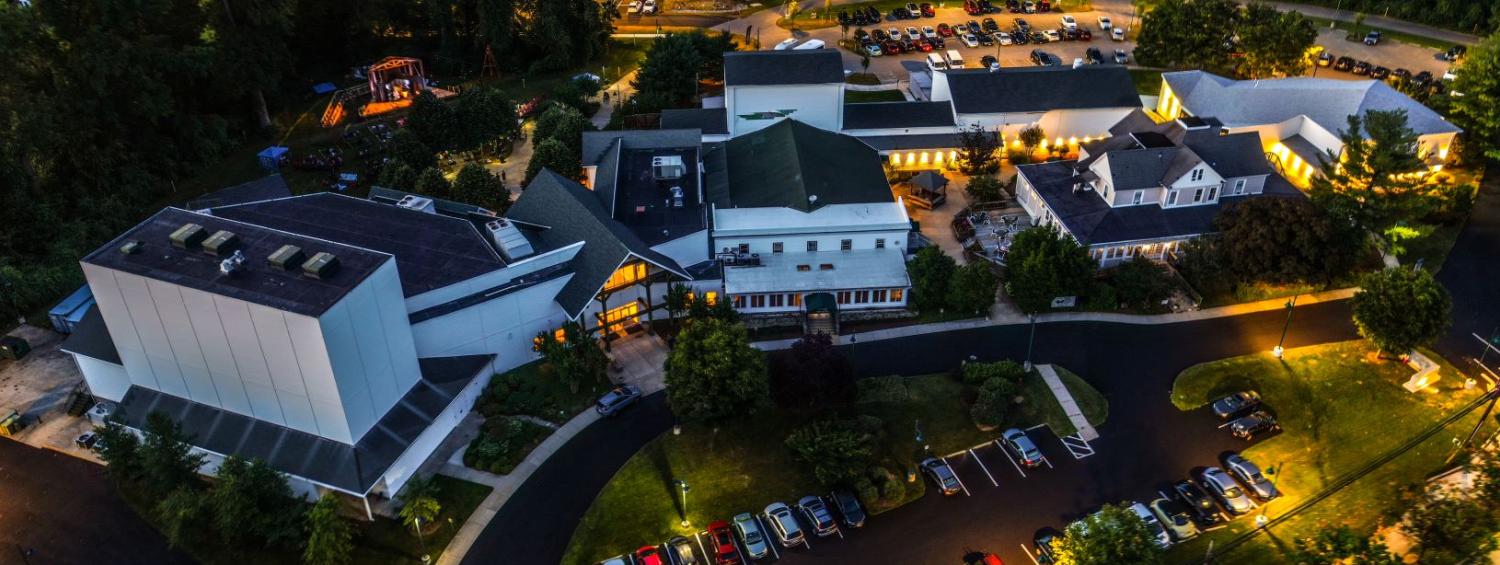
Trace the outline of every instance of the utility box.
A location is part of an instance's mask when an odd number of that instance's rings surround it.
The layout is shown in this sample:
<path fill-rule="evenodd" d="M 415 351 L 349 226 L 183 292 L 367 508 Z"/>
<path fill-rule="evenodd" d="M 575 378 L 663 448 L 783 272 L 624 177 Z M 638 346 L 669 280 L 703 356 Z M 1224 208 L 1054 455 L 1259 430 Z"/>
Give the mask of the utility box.
<path fill-rule="evenodd" d="M 14 360 L 19 360 L 26 356 L 31 349 L 29 343 L 25 340 L 19 337 L 11 336 L 0 337 L 0 358 L 4 358 Z"/>
<path fill-rule="evenodd" d="M 19 413 L 13 410 L 0 411 L 4 416 L 0 418 L 0 435 L 8 436 L 12 436 L 20 431 L 25 427 Z"/>

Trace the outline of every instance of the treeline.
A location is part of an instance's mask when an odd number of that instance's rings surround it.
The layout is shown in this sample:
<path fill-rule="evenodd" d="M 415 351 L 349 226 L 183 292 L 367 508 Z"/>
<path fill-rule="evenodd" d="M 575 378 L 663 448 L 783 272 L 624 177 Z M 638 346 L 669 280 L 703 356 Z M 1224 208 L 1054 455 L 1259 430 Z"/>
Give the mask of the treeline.
<path fill-rule="evenodd" d="M 1385 16 L 1480 35 L 1484 35 L 1500 29 L 1500 3 L 1477 0 L 1435 0 L 1420 2 L 1399 2 L 1388 0 L 1297 0 L 1298 2 L 1371 15 Z"/>

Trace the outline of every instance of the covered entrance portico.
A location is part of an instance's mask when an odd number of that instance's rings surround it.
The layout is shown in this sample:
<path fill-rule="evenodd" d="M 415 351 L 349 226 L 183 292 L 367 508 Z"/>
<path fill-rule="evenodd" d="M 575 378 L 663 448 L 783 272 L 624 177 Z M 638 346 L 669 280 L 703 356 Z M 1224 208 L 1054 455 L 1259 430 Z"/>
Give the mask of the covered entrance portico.
<path fill-rule="evenodd" d="M 838 306 L 836 298 L 832 293 L 824 292 L 808 293 L 803 301 L 804 307 L 804 316 L 803 325 L 805 334 L 814 334 L 823 333 L 832 336 L 838 335 Z"/>

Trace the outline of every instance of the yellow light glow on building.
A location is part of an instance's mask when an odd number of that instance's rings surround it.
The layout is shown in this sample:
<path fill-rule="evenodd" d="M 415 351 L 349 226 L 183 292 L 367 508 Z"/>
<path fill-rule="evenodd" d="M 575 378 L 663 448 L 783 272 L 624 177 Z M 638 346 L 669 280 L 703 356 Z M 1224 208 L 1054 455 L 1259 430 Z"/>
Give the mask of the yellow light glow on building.
<path fill-rule="evenodd" d="M 930 155 L 929 152 L 924 151 L 920 153 L 919 160 L 919 164 L 924 165 L 928 164 Z"/>
<path fill-rule="evenodd" d="M 1439 159 L 1443 160 L 1447 160 L 1448 158 L 1450 147 L 1447 145 L 1443 145 L 1439 150 L 1438 155 Z"/>
<path fill-rule="evenodd" d="M 1068 143 L 1071 146 L 1077 146 L 1078 144 L 1078 138 L 1075 136 L 1069 138 Z"/>
<path fill-rule="evenodd" d="M 1431 170 L 1435 173 L 1437 172 L 1441 172 L 1444 166 L 1445 165 L 1439 164 L 1437 164 L 1432 166 Z"/>
<path fill-rule="evenodd" d="M 1019 139 L 1015 139 L 1012 143 L 1012 147 L 1018 149 L 1022 148 L 1022 143 Z"/>
<path fill-rule="evenodd" d="M 888 156 L 890 162 L 893 167 L 900 167 L 900 155 L 897 153 L 892 153 Z"/>
<path fill-rule="evenodd" d="M 957 162 L 957 157 L 956 150 L 949 150 L 948 161 L 950 162 Z"/>
<path fill-rule="evenodd" d="M 1056 138 L 1055 145 L 1059 146 L 1063 146 L 1064 142 L 1063 138 L 1059 136 L 1059 137 Z"/>
<path fill-rule="evenodd" d="M 1042 139 L 1040 143 L 1040 148 L 1045 150 L 1048 146 L 1048 140 L 1044 139 Z"/>

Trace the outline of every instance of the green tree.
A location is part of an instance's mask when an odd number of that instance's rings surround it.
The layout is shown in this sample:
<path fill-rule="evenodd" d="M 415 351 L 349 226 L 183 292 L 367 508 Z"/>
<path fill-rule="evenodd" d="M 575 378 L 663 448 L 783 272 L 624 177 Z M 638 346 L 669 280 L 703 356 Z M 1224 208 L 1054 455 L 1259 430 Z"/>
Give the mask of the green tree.
<path fill-rule="evenodd" d="M 574 155 L 580 154 L 582 143 L 582 133 L 593 129 L 591 121 L 575 108 L 560 104 L 552 104 L 541 114 L 537 117 L 533 133 L 534 143 L 548 139 L 555 139 L 565 144 Z"/>
<path fill-rule="evenodd" d="M 998 130 L 988 130 L 977 124 L 972 124 L 969 128 L 961 129 L 959 133 L 959 155 L 962 172 L 967 175 L 987 175 L 995 173 L 1000 168 L 996 153 L 1001 146 L 1001 142 Z"/>
<path fill-rule="evenodd" d="M 1495 109 L 1500 108 L 1500 34 L 1491 34 L 1469 49 L 1449 90 L 1463 95 L 1450 98 L 1451 120 L 1464 130 L 1465 144 L 1491 160 L 1500 160 L 1500 113 Z"/>
<path fill-rule="evenodd" d="M 499 90 L 494 88 L 477 88 L 464 92 L 455 103 L 454 112 L 458 127 L 455 133 L 455 140 L 459 148 L 479 148 L 487 150 L 495 150 L 501 141 L 515 136 L 520 130 L 515 104 Z"/>
<path fill-rule="evenodd" d="M 853 402 L 857 391 L 853 367 L 848 358 L 834 347 L 831 336 L 821 333 L 806 335 L 792 344 L 790 349 L 769 356 L 769 388 L 772 399 L 784 409 L 816 412 L 844 406 Z"/>
<path fill-rule="evenodd" d="M 194 453 L 179 424 L 161 412 L 153 412 L 148 415 L 143 435 L 144 439 L 139 449 L 142 473 L 142 483 L 149 497 L 159 500 L 178 488 L 199 484 L 198 471 L 206 460 L 202 453 Z"/>
<path fill-rule="evenodd" d="M 455 140 L 462 137 L 456 112 L 447 102 L 440 100 L 429 90 L 424 90 L 415 97 L 407 115 L 406 129 L 411 129 L 428 149 L 445 150 L 457 147 Z"/>
<path fill-rule="evenodd" d="M 1330 154 L 1321 163 L 1321 174 L 1310 178 L 1310 195 L 1314 202 L 1328 209 L 1338 218 L 1346 219 L 1362 229 L 1379 236 L 1386 251 L 1393 251 L 1404 226 L 1408 226 L 1432 211 L 1442 202 L 1441 187 L 1420 174 L 1427 168 L 1418 156 L 1417 135 L 1408 125 L 1405 110 L 1383 111 L 1370 110 L 1363 116 L 1349 115 L 1345 131 L 1339 136 L 1344 147 L 1342 157 Z"/>
<path fill-rule="evenodd" d="M 1437 495 L 1424 493 L 1407 513 L 1401 530 L 1415 540 L 1418 547 L 1417 552 L 1422 563 L 1466 563 L 1476 556 L 1483 555 L 1497 548 L 1495 534 L 1500 528 L 1500 520 L 1491 509 L 1460 492 L 1448 491 Z"/>
<path fill-rule="evenodd" d="M 1154 310 L 1160 302 L 1168 298 L 1173 290 L 1168 271 L 1160 264 L 1137 255 L 1131 260 L 1119 265 L 1108 272 L 1118 300 L 1140 310 Z"/>
<path fill-rule="evenodd" d="M 999 179 L 992 175 L 972 176 L 963 189 L 971 204 L 1001 201 L 1004 197 L 1003 184 Z"/>
<path fill-rule="evenodd" d="M 1039 126 L 1033 125 L 1022 129 L 1018 133 L 1018 137 L 1029 156 L 1042 143 L 1047 139 L 1044 132 Z"/>
<path fill-rule="evenodd" d="M 473 204 L 503 215 L 509 208 L 512 203 L 510 193 L 501 179 L 485 170 L 483 166 L 471 162 L 464 165 L 457 174 L 452 184 L 450 194 L 454 200 Z"/>
<path fill-rule="evenodd" d="M 750 346 L 745 329 L 742 325 L 713 318 L 691 321 L 678 336 L 665 364 L 665 377 L 669 402 L 675 414 L 686 420 L 713 421 L 748 415 L 765 404 L 768 397 L 766 362 L 762 352 Z"/>
<path fill-rule="evenodd" d="M 385 164 L 377 181 L 379 186 L 404 191 L 410 191 L 414 189 L 418 173 L 405 163 L 397 160 L 391 160 Z"/>
<path fill-rule="evenodd" d="M 1069 526 L 1062 537 L 1055 541 L 1053 547 L 1059 562 L 1074 565 L 1110 565 L 1124 563 L 1139 565 L 1157 565 L 1164 562 L 1163 552 L 1146 525 L 1126 504 L 1106 504 L 1101 510 Z"/>
<path fill-rule="evenodd" d="M 216 53 L 219 59 L 213 72 L 218 81 L 237 88 L 238 94 L 248 99 L 257 126 L 262 129 L 272 126 L 266 98 L 266 92 L 275 93 L 292 71 L 293 57 L 287 44 L 292 32 L 294 2 L 290 0 L 220 0 L 221 10 L 212 10 L 210 19 Z"/>
<path fill-rule="evenodd" d="M 816 480 L 825 487 L 847 484 L 859 478 L 869 466 L 874 454 L 874 437 L 855 422 L 838 419 L 821 419 L 794 430 L 785 440 L 785 444 L 792 453 L 794 459 L 811 469 Z"/>
<path fill-rule="evenodd" d="M 727 33 L 712 34 L 696 31 L 689 33 L 672 33 L 655 41 L 632 82 L 636 95 L 632 98 L 629 110 L 633 113 L 652 113 L 671 108 L 689 107 L 697 94 L 699 81 L 717 81 L 723 78 L 723 53 L 735 50 L 735 45 Z"/>
<path fill-rule="evenodd" d="M 947 306 L 948 292 L 956 267 L 956 262 L 935 246 L 929 246 L 919 250 L 912 261 L 906 267 L 913 286 L 909 301 L 913 307 L 922 312 L 934 312 Z"/>
<path fill-rule="evenodd" d="M 117 488 L 138 480 L 143 474 L 143 458 L 140 439 L 133 432 L 116 422 L 107 422 L 104 426 L 94 428 L 98 437 L 96 449 L 100 457 L 106 464 L 105 471 Z"/>
<path fill-rule="evenodd" d="M 975 261 L 958 268 L 951 278 L 946 299 L 946 303 L 957 312 L 986 315 L 997 300 L 998 279 L 987 262 Z"/>
<path fill-rule="evenodd" d="M 1375 344 L 1382 352 L 1393 355 L 1403 355 L 1416 348 L 1430 344 L 1445 332 L 1451 323 L 1451 300 L 1447 292 L 1427 271 L 1404 267 L 1398 267 L 1368 274 L 1360 280 L 1360 290 L 1352 297 L 1353 319 L 1360 335 Z"/>
<path fill-rule="evenodd" d="M 414 171 L 420 171 L 436 166 L 437 162 L 433 150 L 423 143 L 420 137 L 409 128 L 401 128 L 392 135 L 388 145 L 389 155 L 395 160 L 408 166 Z"/>
<path fill-rule="evenodd" d="M 414 477 L 407 482 L 399 498 L 402 505 L 398 513 L 403 524 L 411 528 L 420 535 L 422 528 L 435 522 L 442 510 L 441 504 L 438 500 L 439 488 L 435 482 L 429 477 Z"/>
<path fill-rule="evenodd" d="M 303 554 L 303 562 L 308 565 L 345 565 L 351 561 L 354 546 L 353 541 L 354 531 L 352 525 L 339 515 L 339 501 L 336 494 L 326 492 L 317 502 L 308 509 L 305 519 L 308 536 Z"/>
<path fill-rule="evenodd" d="M 1233 291 L 1235 278 L 1230 274 L 1230 269 L 1219 244 L 1220 238 L 1215 234 L 1190 239 L 1180 247 L 1176 264 L 1176 268 L 1191 286 L 1203 296 L 1223 296 Z"/>
<path fill-rule="evenodd" d="M 975 423 L 986 428 L 995 428 L 1005 423 L 1009 417 L 1013 406 L 1017 388 L 1009 382 L 1000 378 L 990 378 L 978 387 L 974 403 L 970 406 L 970 414 Z"/>
<path fill-rule="evenodd" d="M 1134 55 L 1141 64 L 1174 68 L 1196 68 L 1223 74 L 1232 69 L 1231 40 L 1237 30 L 1240 17 L 1240 7 L 1231 0 L 1165 0 L 1157 3 L 1143 15 Z"/>
<path fill-rule="evenodd" d="M 171 547 L 190 547 L 197 546 L 204 541 L 204 524 L 211 515 L 209 507 L 203 493 L 191 485 L 186 484 L 174 489 L 156 503 L 154 512 Z"/>
<path fill-rule="evenodd" d="M 547 361 L 556 371 L 557 376 L 566 383 L 571 391 L 576 393 L 582 384 L 604 381 L 608 358 L 600 348 L 597 338 L 585 331 L 579 323 L 574 321 L 567 321 L 562 324 L 563 340 L 558 340 L 551 332 L 543 331 L 538 334 L 535 341 L 537 349 Z"/>
<path fill-rule="evenodd" d="M 1366 240 L 1353 224 L 1341 218 L 1334 218 L 1322 208 L 1302 198 L 1253 198 L 1222 209 L 1214 223 L 1222 236 L 1217 241 L 1232 275 L 1246 281 L 1263 281 L 1278 284 L 1304 282 L 1326 285 L 1353 269 Z"/>
<path fill-rule="evenodd" d="M 440 170 L 435 167 L 429 167 L 421 172 L 417 177 L 413 187 L 413 192 L 436 198 L 450 198 L 451 186 Z"/>
<path fill-rule="evenodd" d="M 577 180 L 581 176 L 582 168 L 578 155 L 572 152 L 563 142 L 550 138 L 537 142 L 530 160 L 526 169 L 525 181 L 527 185 L 544 169 L 550 170 L 566 178 Z"/>
<path fill-rule="evenodd" d="M 252 542 L 265 547 L 281 547 L 294 545 L 301 532 L 301 503 L 293 494 L 285 478 L 260 459 L 249 460 L 236 456 L 229 456 L 223 461 L 216 474 L 217 480 L 209 494 L 208 501 L 219 538 L 231 547 L 245 547 Z"/>
<path fill-rule="evenodd" d="M 1054 224 L 1028 229 L 1016 235 L 1006 259 L 1006 292 L 1023 312 L 1037 313 L 1050 308 L 1052 299 L 1061 296 L 1077 296 L 1085 293 L 1097 267 L 1096 261 L 1090 257 L 1087 250 L 1070 237 L 1061 233 Z"/>
<path fill-rule="evenodd" d="M 1343 565 L 1347 564 L 1370 565 L 1398 565 L 1402 562 L 1388 550 L 1383 540 L 1370 534 L 1357 532 L 1346 525 L 1320 528 L 1314 536 L 1296 540 L 1295 562 L 1301 565 Z"/>
<path fill-rule="evenodd" d="M 1317 28 L 1312 20 L 1295 11 L 1281 11 L 1270 5 L 1251 3 L 1242 12 L 1237 30 L 1238 44 L 1243 53 L 1236 73 L 1243 78 L 1265 78 L 1299 76 L 1305 72 L 1310 62 L 1308 51 L 1314 44 L 1317 36 Z"/>
<path fill-rule="evenodd" d="M 666 294 L 664 298 L 664 304 L 671 320 L 675 321 L 679 315 L 688 309 L 690 300 L 689 296 L 692 294 L 691 289 L 685 285 L 680 283 L 672 283 L 669 286 Z"/>

